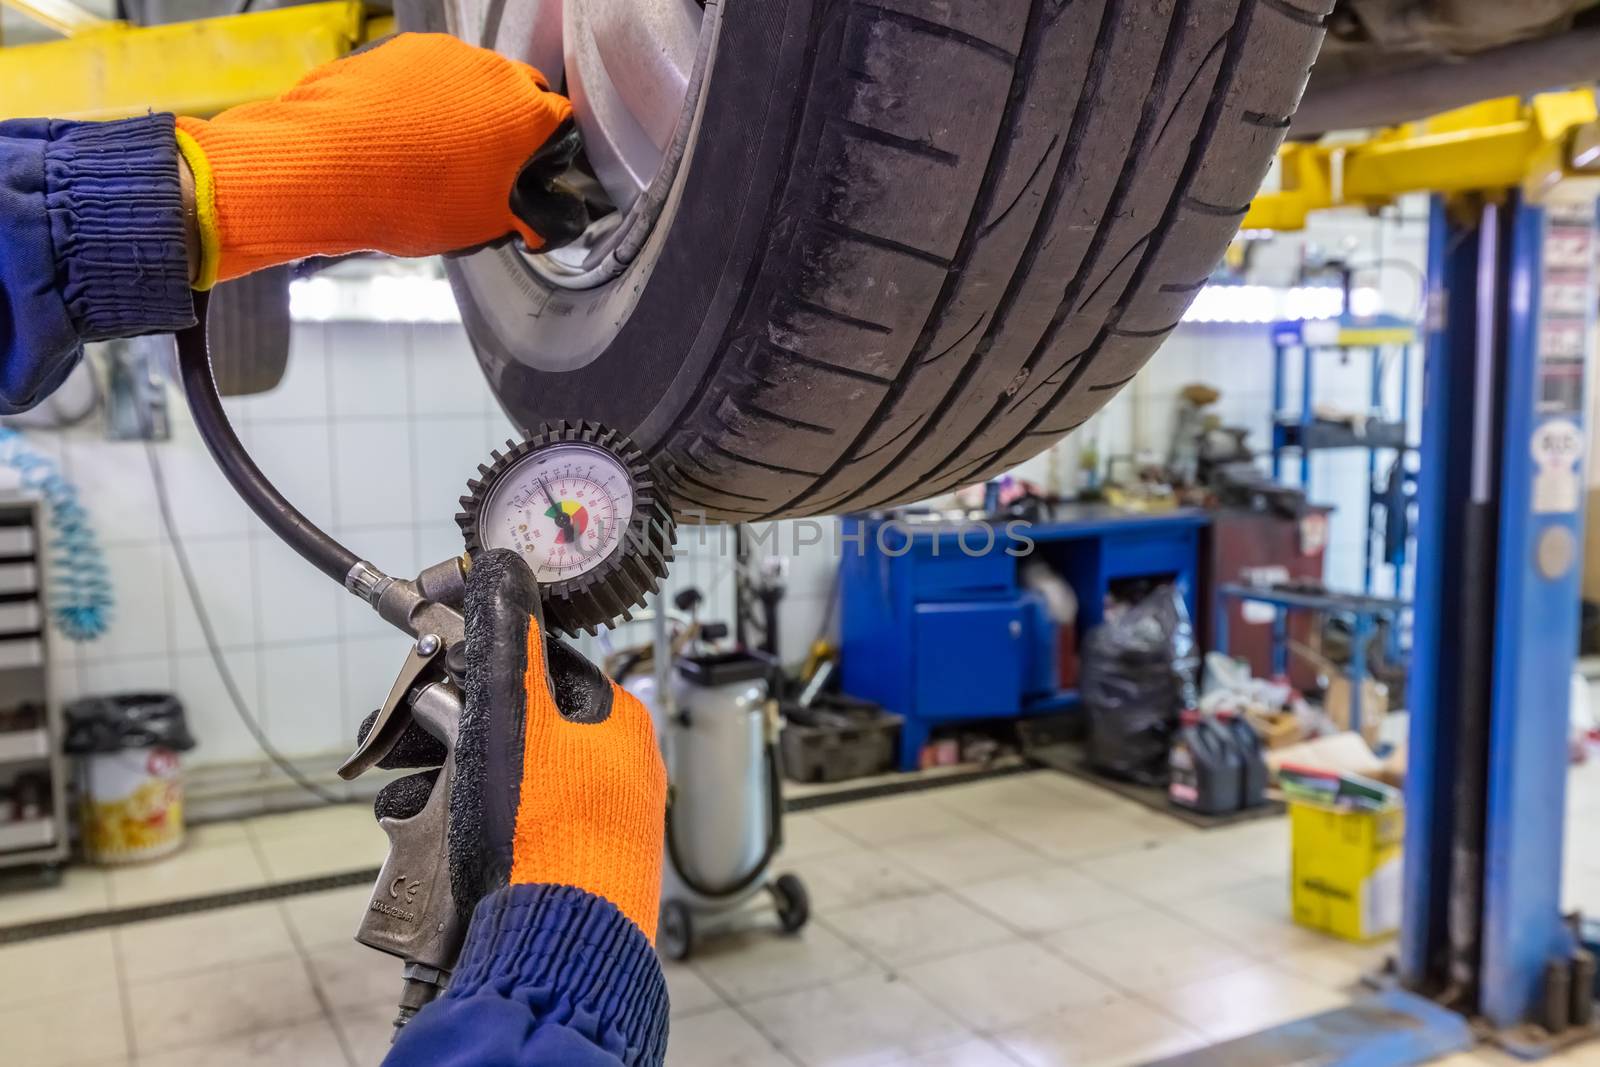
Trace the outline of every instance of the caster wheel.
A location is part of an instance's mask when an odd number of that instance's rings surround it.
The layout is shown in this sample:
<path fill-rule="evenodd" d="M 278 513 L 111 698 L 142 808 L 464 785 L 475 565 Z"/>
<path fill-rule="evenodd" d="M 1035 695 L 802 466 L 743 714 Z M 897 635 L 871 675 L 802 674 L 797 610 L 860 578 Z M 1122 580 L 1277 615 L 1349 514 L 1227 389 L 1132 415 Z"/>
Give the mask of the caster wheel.
<path fill-rule="evenodd" d="M 778 917 L 784 933 L 795 933 L 805 926 L 809 918 L 809 895 L 802 881 L 791 872 L 778 877 L 768 888 L 775 898 Z"/>
<path fill-rule="evenodd" d="M 680 902 L 669 900 L 662 904 L 660 915 L 657 944 L 662 954 L 674 961 L 683 961 L 689 959 L 694 947 L 694 933 L 692 916 L 688 908 Z"/>

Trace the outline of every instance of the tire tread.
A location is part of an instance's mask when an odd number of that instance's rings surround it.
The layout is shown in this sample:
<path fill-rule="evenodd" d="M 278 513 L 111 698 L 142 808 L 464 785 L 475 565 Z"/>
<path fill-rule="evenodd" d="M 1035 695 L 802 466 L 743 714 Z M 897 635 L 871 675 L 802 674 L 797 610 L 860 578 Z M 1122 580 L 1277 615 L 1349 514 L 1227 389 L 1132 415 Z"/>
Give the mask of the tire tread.
<path fill-rule="evenodd" d="M 1286 132 L 1334 0 L 811 0 L 805 14 L 807 39 L 789 37 L 799 91 L 761 104 L 787 112 L 781 181 L 741 200 L 766 220 L 728 312 L 708 332 L 703 364 L 654 412 L 651 445 L 679 477 L 678 497 L 713 518 L 736 521 L 885 506 L 928 497 L 1007 468 L 1079 426 L 1137 374 L 1214 270 Z"/>

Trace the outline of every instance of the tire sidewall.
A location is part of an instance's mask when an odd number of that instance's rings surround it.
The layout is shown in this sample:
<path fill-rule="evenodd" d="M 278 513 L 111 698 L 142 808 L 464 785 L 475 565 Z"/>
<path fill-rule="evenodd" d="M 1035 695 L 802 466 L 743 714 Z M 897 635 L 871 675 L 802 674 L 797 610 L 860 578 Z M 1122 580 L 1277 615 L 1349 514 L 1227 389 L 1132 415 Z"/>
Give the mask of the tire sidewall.
<path fill-rule="evenodd" d="M 478 361 L 507 414 L 526 431 L 555 411 L 566 418 L 591 419 L 625 430 L 647 451 L 665 438 L 698 391 L 706 367 L 724 349 L 726 327 L 748 294 L 748 282 L 765 241 L 780 239 L 767 222 L 785 175 L 804 50 L 785 43 L 805 39 L 810 4 L 798 1 L 727 5 L 701 111 L 681 173 L 654 233 L 626 272 L 599 289 L 561 290 L 544 283 L 510 247 L 503 247 L 448 261 L 448 270 Z M 535 366 L 557 362 L 581 364 L 568 372 L 541 371 Z"/>

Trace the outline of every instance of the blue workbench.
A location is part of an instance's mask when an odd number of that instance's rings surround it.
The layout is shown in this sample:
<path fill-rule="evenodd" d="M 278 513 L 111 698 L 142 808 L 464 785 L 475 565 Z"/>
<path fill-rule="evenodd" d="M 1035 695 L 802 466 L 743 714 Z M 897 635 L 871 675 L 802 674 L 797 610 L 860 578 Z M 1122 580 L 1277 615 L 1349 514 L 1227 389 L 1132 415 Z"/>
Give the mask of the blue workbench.
<path fill-rule="evenodd" d="M 856 516 L 844 518 L 841 566 L 842 683 L 845 690 L 904 716 L 899 753 L 901 769 L 913 769 L 934 726 L 1066 710 L 1076 705 L 1077 694 L 1058 685 L 1056 628 L 1038 595 L 1027 590 L 1019 575 L 1028 560 L 1043 560 L 1072 586 L 1079 603 L 1078 636 L 1100 624 L 1113 582 L 1162 576 L 1176 583 L 1195 619 L 1201 529 L 1209 522 L 1205 511 L 1186 509 L 1156 514 L 1131 512 L 1096 504 L 1058 509 L 1055 521 L 1035 524 L 988 524 Z"/>

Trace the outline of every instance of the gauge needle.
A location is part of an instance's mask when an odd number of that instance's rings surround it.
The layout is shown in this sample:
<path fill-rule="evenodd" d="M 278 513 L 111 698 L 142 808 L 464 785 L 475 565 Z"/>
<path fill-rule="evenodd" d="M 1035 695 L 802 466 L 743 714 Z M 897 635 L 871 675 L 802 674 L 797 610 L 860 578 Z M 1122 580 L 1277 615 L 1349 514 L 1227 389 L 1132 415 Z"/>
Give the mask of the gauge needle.
<path fill-rule="evenodd" d="M 554 521 L 565 536 L 568 544 L 576 545 L 579 536 L 571 517 L 567 514 L 553 495 L 546 481 L 541 479 L 539 483 L 552 509 Z"/>

